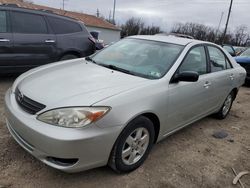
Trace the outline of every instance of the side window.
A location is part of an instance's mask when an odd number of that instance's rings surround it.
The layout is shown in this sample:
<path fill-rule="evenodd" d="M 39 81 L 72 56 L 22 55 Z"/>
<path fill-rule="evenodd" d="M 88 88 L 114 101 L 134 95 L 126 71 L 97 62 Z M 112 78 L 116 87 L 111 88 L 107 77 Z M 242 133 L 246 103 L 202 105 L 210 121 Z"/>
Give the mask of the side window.
<path fill-rule="evenodd" d="M 223 70 L 232 68 L 231 64 L 228 61 L 226 57 L 223 52 L 219 49 L 215 47 L 209 46 L 208 47 L 209 54 L 211 67 L 211 72 L 215 72 Z"/>
<path fill-rule="evenodd" d="M 44 17 L 39 15 L 26 13 L 18 12 L 12 12 L 11 15 L 12 20 L 12 24 L 13 32 L 15 33 L 19 33 L 36 34 L 46 34 L 47 32 L 47 26 Z"/>
<path fill-rule="evenodd" d="M 6 11 L 0 11 L 0 33 L 6 33 L 7 31 L 7 15 Z"/>
<path fill-rule="evenodd" d="M 179 72 L 188 71 L 194 71 L 198 73 L 200 74 L 198 75 L 206 74 L 207 72 L 207 64 L 205 48 L 203 46 L 199 46 L 194 48 L 188 53 L 179 69 Z"/>
<path fill-rule="evenodd" d="M 79 24 L 72 21 L 70 21 L 62 19 L 49 16 L 47 17 L 50 24 L 50 25 L 55 33 L 56 34 L 63 34 L 72 33 L 81 32 L 82 30 L 81 26 Z"/>

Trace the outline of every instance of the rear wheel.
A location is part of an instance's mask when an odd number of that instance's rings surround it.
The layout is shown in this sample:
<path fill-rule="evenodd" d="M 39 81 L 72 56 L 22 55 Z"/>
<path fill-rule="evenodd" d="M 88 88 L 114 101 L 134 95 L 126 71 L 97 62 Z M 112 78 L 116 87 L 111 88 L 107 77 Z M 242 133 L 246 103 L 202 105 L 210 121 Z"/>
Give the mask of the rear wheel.
<path fill-rule="evenodd" d="M 232 106 L 232 105 L 234 98 L 234 92 L 231 92 L 227 97 L 224 102 L 220 110 L 220 111 L 215 114 L 218 119 L 222 119 L 226 118 L 226 117 L 229 113 Z"/>
<path fill-rule="evenodd" d="M 153 145 L 155 133 L 153 124 L 147 117 L 141 116 L 131 121 L 128 125 L 122 132 L 118 138 L 111 153 L 109 164 L 110 167 L 117 172 L 129 172 L 134 170 L 144 163 Z"/>
<path fill-rule="evenodd" d="M 60 60 L 61 61 L 73 59 L 75 59 L 79 57 L 73 54 L 67 54 L 63 56 L 62 57 Z"/>

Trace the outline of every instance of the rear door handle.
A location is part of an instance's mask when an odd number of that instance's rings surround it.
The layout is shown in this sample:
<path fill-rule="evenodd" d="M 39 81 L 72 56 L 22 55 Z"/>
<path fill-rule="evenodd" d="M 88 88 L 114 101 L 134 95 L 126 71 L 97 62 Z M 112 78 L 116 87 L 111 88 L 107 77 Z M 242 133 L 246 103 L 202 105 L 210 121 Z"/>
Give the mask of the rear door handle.
<path fill-rule="evenodd" d="M 55 43 L 55 40 L 50 39 L 48 39 L 44 41 L 46 42 L 44 43 Z"/>
<path fill-rule="evenodd" d="M 208 89 L 206 88 L 209 88 L 211 85 L 211 83 L 207 81 L 206 83 L 205 81 L 204 88 Z"/>
<path fill-rule="evenodd" d="M 234 80 L 234 75 L 232 74 L 229 76 L 231 80 Z"/>
<path fill-rule="evenodd" d="M 11 42 L 9 41 L 11 40 L 2 38 L 1 37 L 0 42 Z"/>

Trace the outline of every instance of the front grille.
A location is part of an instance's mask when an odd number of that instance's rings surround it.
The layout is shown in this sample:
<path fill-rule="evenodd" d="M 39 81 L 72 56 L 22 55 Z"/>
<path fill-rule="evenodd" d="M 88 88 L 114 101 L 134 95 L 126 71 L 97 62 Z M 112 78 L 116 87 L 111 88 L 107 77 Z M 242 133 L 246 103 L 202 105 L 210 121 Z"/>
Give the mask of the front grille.
<path fill-rule="evenodd" d="M 33 115 L 45 108 L 46 106 L 33 100 L 22 94 L 18 88 L 17 88 L 15 93 L 15 97 L 18 104 L 22 109 L 28 113 Z"/>

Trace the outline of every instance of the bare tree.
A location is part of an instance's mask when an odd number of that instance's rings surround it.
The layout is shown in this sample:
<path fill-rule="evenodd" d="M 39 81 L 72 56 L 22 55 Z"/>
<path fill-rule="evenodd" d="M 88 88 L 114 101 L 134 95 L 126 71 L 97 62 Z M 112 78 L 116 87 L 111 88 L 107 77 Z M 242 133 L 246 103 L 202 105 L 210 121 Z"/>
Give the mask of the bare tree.
<path fill-rule="evenodd" d="M 243 25 L 240 25 L 242 26 L 238 26 L 235 30 L 234 33 L 234 37 L 233 41 L 234 45 L 239 46 L 244 45 L 246 43 L 246 39 L 247 40 L 249 35 L 248 35 L 247 31 L 247 27 Z"/>
<path fill-rule="evenodd" d="M 184 23 L 178 23 L 174 25 L 171 31 L 173 33 L 178 33 L 182 34 L 189 35 L 199 40 L 210 41 L 214 41 L 216 37 L 215 33 L 215 29 L 211 27 L 206 26 L 202 24 L 200 24 L 189 22 L 189 23 L 182 24 Z"/>
<path fill-rule="evenodd" d="M 136 35 L 153 35 L 157 33 L 160 33 L 161 30 L 160 27 L 156 26 L 145 26 L 146 24 L 139 18 L 135 18 L 133 17 L 131 18 L 124 23 L 126 24 L 121 25 L 121 30 L 122 28 L 121 34 L 121 38 L 123 38 L 127 36 Z"/>
<path fill-rule="evenodd" d="M 178 33 L 192 36 L 196 39 L 206 41 L 214 42 L 220 45 L 223 38 L 223 33 L 221 32 L 216 32 L 216 29 L 202 24 L 194 23 L 189 22 L 189 23 L 182 24 L 184 23 L 178 23 L 174 25 L 171 31 L 171 32 L 176 33 Z M 238 27 L 232 32 L 229 30 L 225 36 L 224 41 L 225 44 L 229 44 L 237 46 L 245 46 L 248 42 L 250 39 L 248 32 L 248 30 L 246 26 L 243 25 Z"/>

